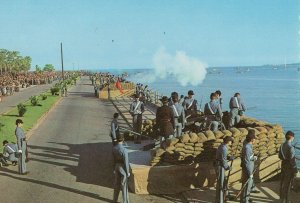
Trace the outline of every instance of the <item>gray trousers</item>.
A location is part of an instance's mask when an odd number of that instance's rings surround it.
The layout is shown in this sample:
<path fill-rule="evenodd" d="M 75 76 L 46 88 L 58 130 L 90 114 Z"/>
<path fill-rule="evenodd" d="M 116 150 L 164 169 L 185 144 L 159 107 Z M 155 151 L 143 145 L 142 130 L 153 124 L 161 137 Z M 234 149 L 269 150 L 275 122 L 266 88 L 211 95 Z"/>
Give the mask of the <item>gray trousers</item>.
<path fill-rule="evenodd" d="M 26 151 L 27 145 L 26 141 L 21 141 L 21 147 L 22 153 L 19 157 L 18 162 L 18 170 L 19 174 L 23 174 L 23 173 L 27 172 L 26 165 Z"/>
<path fill-rule="evenodd" d="M 249 177 L 249 175 L 247 173 L 246 169 L 242 168 L 242 187 L 244 187 L 244 188 L 241 193 L 240 199 L 240 203 L 249 203 L 249 201 L 251 190 L 253 183 L 253 179 Z"/>
<path fill-rule="evenodd" d="M 142 123 L 142 114 L 135 114 L 133 117 L 133 128 L 134 132 L 141 133 Z M 137 141 L 141 141 L 141 136 L 137 135 L 134 135 L 134 140 Z"/>
<path fill-rule="evenodd" d="M 229 126 L 232 127 L 234 126 L 240 122 L 240 116 L 238 114 L 239 111 L 238 108 L 234 108 L 230 110 L 230 121 Z"/>
<path fill-rule="evenodd" d="M 175 121 L 175 128 L 176 132 L 175 132 L 174 136 L 177 137 L 181 136 L 182 132 L 182 127 L 183 129 L 182 123 L 180 123 L 177 121 Z"/>
<path fill-rule="evenodd" d="M 288 197 L 291 186 L 291 185 L 293 178 L 294 172 L 288 169 L 282 168 L 281 173 L 280 191 L 280 203 L 287 203 L 289 202 Z"/>
<path fill-rule="evenodd" d="M 116 164 L 115 169 L 115 175 L 114 192 L 113 201 L 116 202 L 118 201 L 118 197 L 121 189 L 122 192 L 122 203 L 129 203 L 128 186 L 128 180 L 127 175 L 123 167 L 123 164 Z"/>
<path fill-rule="evenodd" d="M 216 196 L 215 203 L 223 203 L 224 201 L 224 195 L 225 197 L 224 191 L 225 187 L 228 187 L 224 185 L 225 183 L 225 170 L 222 166 L 218 165 L 216 167 L 217 182 L 216 191 Z M 227 194 L 227 189 L 226 192 Z"/>

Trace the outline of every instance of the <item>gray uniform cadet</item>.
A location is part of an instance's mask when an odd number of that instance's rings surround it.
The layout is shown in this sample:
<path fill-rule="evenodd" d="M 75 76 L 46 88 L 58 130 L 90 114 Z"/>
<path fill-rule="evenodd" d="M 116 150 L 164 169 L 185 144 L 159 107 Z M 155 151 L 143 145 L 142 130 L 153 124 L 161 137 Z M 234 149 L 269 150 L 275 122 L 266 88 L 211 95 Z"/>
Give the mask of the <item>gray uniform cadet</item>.
<path fill-rule="evenodd" d="M 113 201 L 116 202 L 118 201 L 118 198 L 120 190 L 122 190 L 123 203 L 129 203 L 128 188 L 128 178 L 130 174 L 129 167 L 129 162 L 127 149 L 121 144 L 119 142 L 117 145 L 113 147 L 113 160 L 115 175 L 115 179 L 114 192 Z"/>
<path fill-rule="evenodd" d="M 241 159 L 242 175 L 242 187 L 244 188 L 241 194 L 240 201 L 242 203 L 249 203 L 250 196 L 251 190 L 253 183 L 254 162 L 254 161 L 258 160 L 256 156 L 254 156 L 251 140 L 255 140 L 255 131 L 250 129 L 246 138 L 246 142 L 242 149 Z"/>
<path fill-rule="evenodd" d="M 144 111 L 144 103 L 141 101 L 139 101 L 139 95 L 135 95 L 135 99 L 130 106 L 130 113 L 133 119 L 133 130 L 138 133 L 141 134 L 142 120 L 142 114 Z M 137 143 L 141 143 L 141 136 L 135 135 L 134 136 L 134 142 Z"/>
<path fill-rule="evenodd" d="M 230 113 L 230 119 L 229 126 L 232 127 L 239 123 L 240 121 L 240 112 L 242 112 L 246 111 L 246 108 L 243 102 L 240 97 L 240 95 L 239 93 L 235 93 L 234 97 L 231 98 L 229 103 Z"/>
<path fill-rule="evenodd" d="M 22 174 L 26 173 L 27 172 L 26 163 L 26 152 L 27 146 L 26 139 L 25 135 L 23 131 L 20 127 L 16 127 L 15 133 L 17 140 L 18 151 L 19 150 L 23 151 L 22 152 L 22 154 L 20 156 L 18 165 L 19 173 Z"/>
<path fill-rule="evenodd" d="M 172 108 L 174 117 L 174 122 L 175 134 L 174 132 L 175 137 L 177 137 L 181 136 L 183 130 L 185 125 L 185 112 L 183 106 L 178 103 L 178 95 L 175 91 L 173 94 L 172 92 L 172 102 L 170 106 Z"/>
<path fill-rule="evenodd" d="M 117 137 L 119 134 L 119 127 L 117 119 L 119 115 L 120 114 L 116 113 L 114 114 L 114 118 L 111 123 L 111 134 L 110 134 L 112 141 L 113 145 L 116 145 Z"/>
<path fill-rule="evenodd" d="M 216 97 L 215 93 L 212 93 L 210 97 L 211 99 L 211 101 L 205 104 L 204 110 L 204 114 L 209 116 L 207 121 L 210 125 L 211 123 L 212 129 L 210 130 L 214 131 L 216 131 L 218 130 L 219 120 L 221 120 L 222 116 L 222 111 L 219 103 L 216 99 Z"/>
<path fill-rule="evenodd" d="M 230 167 L 228 163 L 228 150 L 227 143 L 232 142 L 233 142 L 233 139 L 231 137 L 227 136 L 224 139 L 224 143 L 221 144 L 218 148 L 216 154 L 216 174 L 217 178 L 216 195 L 215 203 L 223 203 L 225 198 L 223 197 L 228 194 L 224 194 L 224 190 L 225 188 L 227 192 L 228 191 L 225 184 L 225 172 L 226 170 L 230 170 Z"/>
<path fill-rule="evenodd" d="M 298 171 L 297 170 L 296 160 L 295 155 L 295 150 L 293 146 L 292 145 L 292 141 L 294 137 L 294 133 L 290 131 L 289 130 L 286 134 L 286 140 L 281 146 L 279 152 L 279 157 L 282 161 L 281 166 L 281 172 L 280 193 L 280 202 L 283 203 L 289 203 L 288 196 L 291 186 L 291 184 L 293 179 L 296 175 Z"/>
<path fill-rule="evenodd" d="M 7 143 L 6 145 L 5 143 L 3 150 L 3 154 L 6 159 L 6 160 L 10 161 L 14 163 L 18 162 L 18 158 L 14 155 L 17 153 L 18 153 L 18 148 L 16 144 L 11 143 Z"/>
<path fill-rule="evenodd" d="M 192 117 L 197 114 L 197 100 L 196 100 L 193 98 L 194 94 L 195 93 L 191 90 L 189 90 L 188 93 L 188 97 L 184 99 L 183 105 L 185 112 L 186 117 Z"/>

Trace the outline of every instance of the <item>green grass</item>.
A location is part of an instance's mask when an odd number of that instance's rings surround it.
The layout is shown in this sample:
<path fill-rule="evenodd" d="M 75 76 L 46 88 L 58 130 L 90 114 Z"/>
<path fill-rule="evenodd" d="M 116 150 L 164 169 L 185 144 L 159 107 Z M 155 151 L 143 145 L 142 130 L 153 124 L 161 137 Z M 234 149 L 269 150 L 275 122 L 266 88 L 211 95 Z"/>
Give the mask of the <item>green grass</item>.
<path fill-rule="evenodd" d="M 22 119 L 24 123 L 23 128 L 25 132 L 28 132 L 42 115 L 50 109 L 59 98 L 59 96 L 52 96 L 50 92 L 46 92 L 45 94 L 47 95 L 47 99 L 45 100 L 40 99 L 39 102 L 40 106 L 32 106 L 29 100 L 23 104 L 27 107 L 27 110 L 23 117 L 19 117 L 18 115 L 18 111 L 17 107 L 14 108 L 6 114 L 4 115 L 0 115 L 0 123 L 4 124 L 0 131 L 0 152 L 2 152 L 3 148 L 2 144 L 3 140 L 7 140 L 10 142 L 16 142 L 15 133 L 15 122 L 18 118 Z"/>

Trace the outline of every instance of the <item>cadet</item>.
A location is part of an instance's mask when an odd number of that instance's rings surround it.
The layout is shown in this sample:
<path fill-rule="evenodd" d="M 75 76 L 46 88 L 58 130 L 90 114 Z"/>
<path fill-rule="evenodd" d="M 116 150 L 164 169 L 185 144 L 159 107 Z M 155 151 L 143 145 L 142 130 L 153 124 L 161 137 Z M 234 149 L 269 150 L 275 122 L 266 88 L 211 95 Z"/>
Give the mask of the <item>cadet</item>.
<path fill-rule="evenodd" d="M 240 202 L 243 203 L 249 203 L 250 201 L 250 194 L 253 183 L 254 162 L 258 158 L 255 156 L 254 155 L 252 147 L 255 141 L 255 132 L 253 129 L 249 129 L 247 137 L 246 135 L 246 144 L 243 146 L 242 151 L 241 157 L 242 177 L 242 186 L 243 190 L 241 192 Z"/>
<path fill-rule="evenodd" d="M 18 152 L 18 148 L 16 144 L 10 143 L 9 144 L 7 140 L 4 140 L 3 143 L 3 155 L 5 158 L 7 160 L 11 162 L 12 162 L 13 165 L 17 165 L 18 159 L 16 156 L 16 154 L 20 153 Z"/>
<path fill-rule="evenodd" d="M 128 153 L 126 148 L 124 148 L 123 143 L 124 139 L 123 134 L 118 134 L 117 137 L 117 143 L 113 148 L 112 153 L 113 151 L 113 165 L 115 177 L 114 191 L 113 202 L 118 202 L 118 198 L 120 190 L 122 190 L 122 193 L 123 203 L 129 203 L 128 186 L 128 178 L 130 177 L 129 164 Z"/>
<path fill-rule="evenodd" d="M 207 115 L 207 123 L 212 126 L 212 129 L 210 130 L 217 131 L 218 129 L 219 123 L 222 119 L 222 110 L 221 110 L 219 102 L 217 101 L 217 97 L 215 93 L 211 93 L 210 97 L 211 101 L 210 102 L 205 104 L 204 110 L 204 114 Z"/>
<path fill-rule="evenodd" d="M 175 137 L 179 137 L 182 133 L 182 129 L 184 129 L 185 123 L 185 115 L 184 108 L 178 102 L 178 94 L 177 92 L 173 92 L 172 95 L 172 103 L 171 107 L 173 111 L 174 122 L 175 132 L 174 131 Z"/>
<path fill-rule="evenodd" d="M 225 199 L 224 197 L 228 195 L 226 194 L 224 194 L 224 190 L 228 191 L 225 184 L 225 170 L 231 170 L 231 168 L 228 163 L 228 160 L 232 161 L 234 158 L 233 156 L 229 157 L 228 156 L 228 146 L 230 146 L 232 144 L 233 140 L 233 138 L 229 136 L 227 136 L 223 139 L 223 143 L 218 147 L 216 154 L 216 169 L 217 181 L 216 194 L 216 198 L 215 202 L 218 203 L 223 203 Z"/>
<path fill-rule="evenodd" d="M 26 168 L 26 158 L 27 144 L 25 135 L 22 129 L 23 122 L 21 119 L 17 119 L 16 122 L 16 127 L 17 125 L 15 132 L 16 137 L 17 141 L 18 150 L 21 154 L 19 158 L 18 169 L 19 169 L 19 173 L 23 175 L 28 174 L 28 172 Z"/>
<path fill-rule="evenodd" d="M 133 102 L 130 106 L 130 113 L 133 119 L 133 129 L 136 133 L 141 134 L 142 120 L 142 114 L 144 111 L 144 104 L 143 102 L 139 100 L 139 95 L 137 94 L 135 95 L 135 99 Z M 135 133 L 134 137 L 134 143 L 139 144 L 141 143 L 141 135 L 136 135 Z"/>
<path fill-rule="evenodd" d="M 221 97 L 221 93 L 222 94 L 220 90 L 216 90 L 215 94 L 216 94 L 218 102 L 219 102 L 221 110 L 222 110 L 223 98 Z"/>
<path fill-rule="evenodd" d="M 298 172 L 297 169 L 294 146 L 292 146 L 292 142 L 294 139 L 294 134 L 292 131 L 288 131 L 285 136 L 286 137 L 286 141 L 280 146 L 279 154 L 279 158 L 282 160 L 281 165 L 281 172 L 280 193 L 280 197 L 281 203 L 288 203 L 288 196 L 291 186 L 292 181 Z"/>
<path fill-rule="evenodd" d="M 184 100 L 183 104 L 184 110 L 185 108 L 185 113 L 186 117 L 191 117 L 192 115 L 192 117 L 197 114 L 197 100 L 196 100 L 193 98 L 194 94 L 195 93 L 191 90 L 189 90 L 188 93 L 188 97 Z"/>
<path fill-rule="evenodd" d="M 173 111 L 168 105 L 168 98 L 167 96 L 163 96 L 161 100 L 163 104 L 163 106 L 157 108 L 156 117 L 156 123 L 158 124 L 160 132 L 160 142 L 163 143 L 161 142 L 165 139 L 173 138 L 172 137 L 174 134 L 174 122 Z"/>
<path fill-rule="evenodd" d="M 230 121 L 229 126 L 232 127 L 239 123 L 240 121 L 240 116 L 243 115 L 243 112 L 246 111 L 246 108 L 240 97 L 240 93 L 235 93 L 234 98 L 233 96 L 230 100 L 229 106 L 230 110 Z"/>
<path fill-rule="evenodd" d="M 114 113 L 112 122 L 111 123 L 111 134 L 110 134 L 112 141 L 113 145 L 116 145 L 117 141 L 117 137 L 119 134 L 119 130 L 118 119 L 119 115 L 118 113 Z"/>

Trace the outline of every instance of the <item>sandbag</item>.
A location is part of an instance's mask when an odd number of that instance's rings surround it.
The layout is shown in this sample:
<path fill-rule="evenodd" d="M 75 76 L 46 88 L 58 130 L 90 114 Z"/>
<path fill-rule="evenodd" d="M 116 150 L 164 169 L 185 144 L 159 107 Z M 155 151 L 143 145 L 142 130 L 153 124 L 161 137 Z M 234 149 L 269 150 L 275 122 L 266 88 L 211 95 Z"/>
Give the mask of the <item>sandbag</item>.
<path fill-rule="evenodd" d="M 177 148 L 174 146 L 170 146 L 166 148 L 166 150 L 167 152 L 175 150 Z"/>
<path fill-rule="evenodd" d="M 238 129 L 241 133 L 242 136 L 246 136 L 248 134 L 248 130 L 245 128 L 238 128 Z"/>
<path fill-rule="evenodd" d="M 194 151 L 194 147 L 186 145 L 184 148 L 184 149 L 189 150 L 190 150 Z"/>
<path fill-rule="evenodd" d="M 182 148 L 186 145 L 183 143 L 178 143 L 174 145 L 176 146 L 174 147 L 178 148 Z"/>
<path fill-rule="evenodd" d="M 187 134 L 183 134 L 183 135 L 179 137 L 179 138 L 182 143 L 186 143 L 190 141 L 190 136 Z"/>
<path fill-rule="evenodd" d="M 167 138 L 166 143 L 167 148 L 169 146 L 173 146 L 180 141 L 178 140 L 180 139 L 174 138 L 170 138 L 172 139 L 168 139 Z"/>
<path fill-rule="evenodd" d="M 173 151 L 180 152 L 184 152 L 186 150 L 183 148 L 178 148 L 180 147 L 174 149 L 176 150 Z"/>
<path fill-rule="evenodd" d="M 226 136 L 232 136 L 232 132 L 228 130 L 223 130 L 222 133 L 224 134 L 224 138 Z"/>
<path fill-rule="evenodd" d="M 211 141 L 209 140 L 215 140 L 216 138 L 213 132 L 209 130 L 210 131 L 206 131 L 205 133 L 207 137 L 207 140 Z"/>
<path fill-rule="evenodd" d="M 203 143 L 195 143 L 195 145 L 193 146 L 198 147 L 203 147 Z"/>
<path fill-rule="evenodd" d="M 198 141 L 199 143 L 203 143 L 203 142 L 207 141 L 207 138 L 205 134 L 203 133 L 198 133 Z"/>
<path fill-rule="evenodd" d="M 218 139 L 222 139 L 224 136 L 224 134 L 220 131 L 215 131 L 214 134 L 217 140 Z"/>
<path fill-rule="evenodd" d="M 190 141 L 191 143 L 195 143 L 198 142 L 198 137 L 196 133 L 192 133 L 190 136 Z"/>
<path fill-rule="evenodd" d="M 256 129 L 261 133 L 267 134 L 266 133 L 268 132 L 266 128 L 262 127 L 258 127 L 254 128 Z"/>

